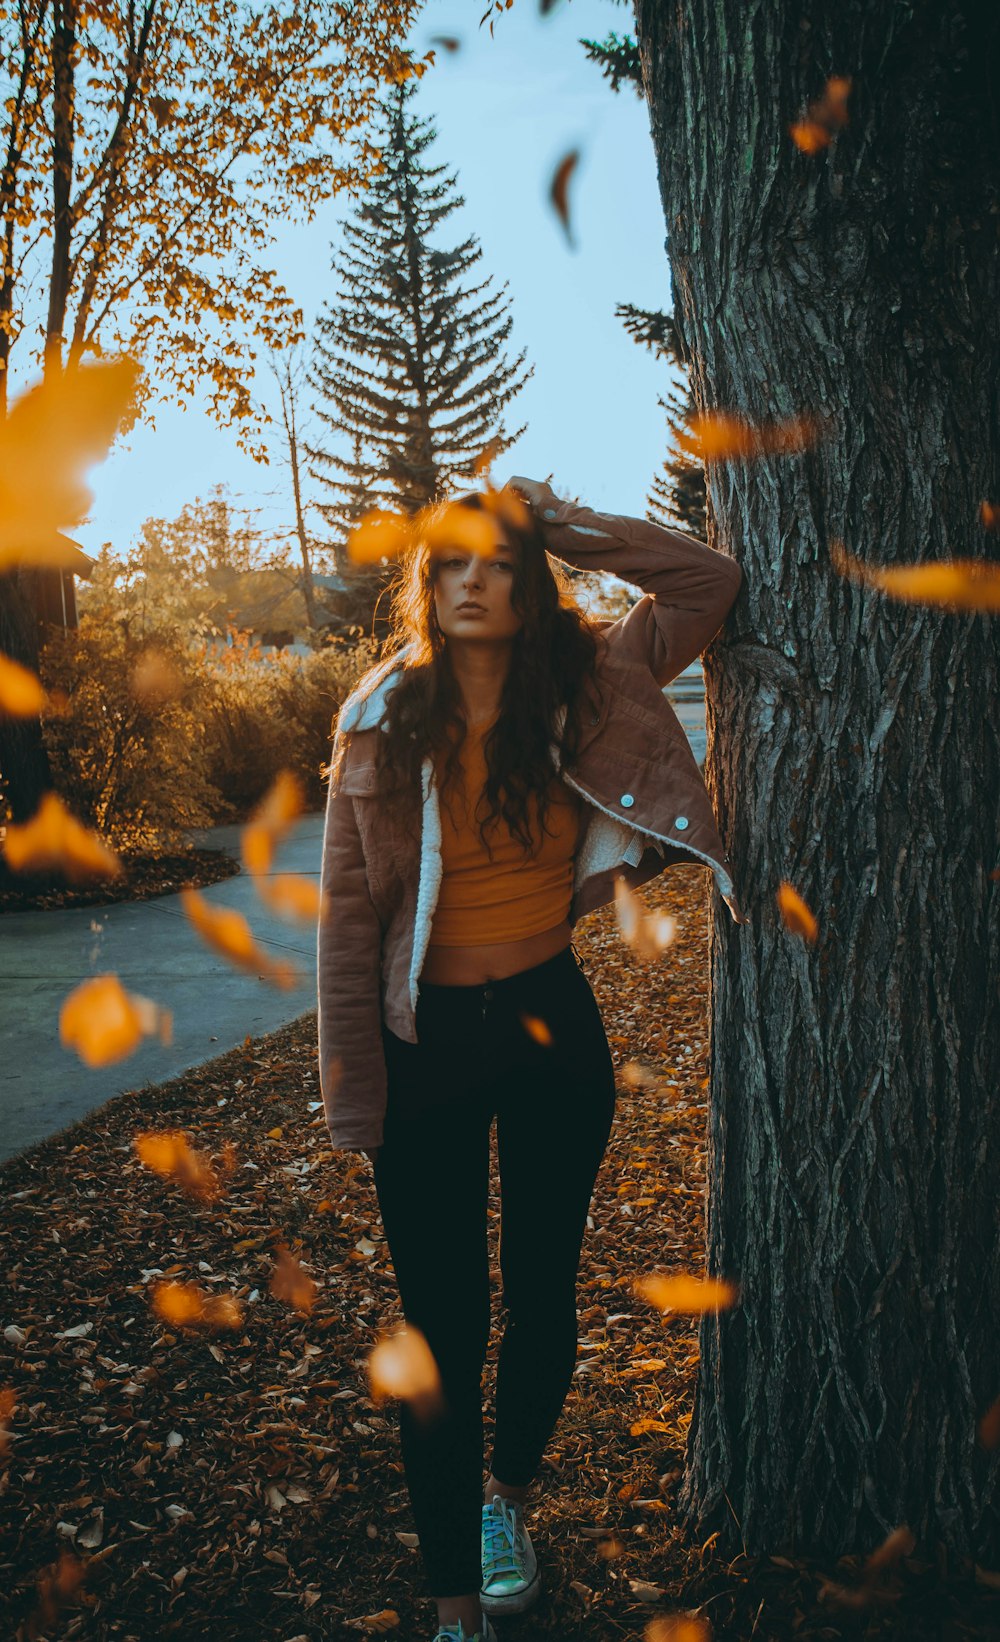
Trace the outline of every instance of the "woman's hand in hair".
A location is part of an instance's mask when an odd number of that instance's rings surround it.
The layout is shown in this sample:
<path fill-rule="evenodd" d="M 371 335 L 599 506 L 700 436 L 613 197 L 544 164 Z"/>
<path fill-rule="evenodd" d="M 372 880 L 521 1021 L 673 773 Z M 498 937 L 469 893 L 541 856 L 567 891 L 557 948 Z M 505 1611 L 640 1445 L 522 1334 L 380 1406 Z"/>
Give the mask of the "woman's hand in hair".
<path fill-rule="evenodd" d="M 540 511 L 544 504 L 551 501 L 551 488 L 547 482 L 542 482 L 519 476 L 514 476 L 507 481 L 506 488 L 515 492 L 524 500 L 533 511 Z"/>

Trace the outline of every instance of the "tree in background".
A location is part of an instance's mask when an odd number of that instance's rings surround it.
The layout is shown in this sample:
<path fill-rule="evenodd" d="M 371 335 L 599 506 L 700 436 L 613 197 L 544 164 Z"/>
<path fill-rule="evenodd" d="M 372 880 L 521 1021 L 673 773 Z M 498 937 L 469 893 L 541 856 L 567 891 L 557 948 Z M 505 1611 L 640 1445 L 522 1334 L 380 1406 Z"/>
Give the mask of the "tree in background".
<path fill-rule="evenodd" d="M 251 516 L 235 507 L 223 487 L 215 487 L 208 497 L 185 506 L 174 520 L 151 517 L 144 522 L 138 541 L 122 559 L 102 559 L 102 573 L 80 589 L 79 609 L 92 615 L 96 608 L 110 609 L 108 587 L 114 586 L 117 618 L 138 638 L 166 623 L 174 625 L 191 640 L 223 641 L 231 628 L 261 632 L 269 627 L 299 630 L 307 617 L 301 578 L 291 560 L 291 545 L 256 527 Z"/>
<path fill-rule="evenodd" d="M 999 548 L 983 503 L 1000 501 L 1000 241 L 1000 144 L 996 92 L 1000 13 L 973 0 L 905 7 L 892 0 L 779 0 L 748 8 L 743 0 L 636 0 L 636 18 L 680 325 L 699 409 L 725 411 L 761 433 L 709 462 L 709 486 L 718 536 L 740 560 L 747 582 L 723 636 L 704 655 L 711 737 L 707 779 L 752 922 L 741 928 L 713 901 L 708 1270 L 740 1283 L 739 1306 L 704 1316 L 683 1508 L 700 1535 L 717 1528 L 721 1550 L 865 1553 L 905 1522 L 927 1553 L 942 1545 L 991 1569 L 1000 1558 L 997 1465 L 978 1424 L 997 1397 L 996 1317 L 1000 1314 L 1000 1100 L 998 872 L 1000 629 L 989 608 L 906 601 L 880 590 L 874 571 L 971 559 L 995 571 Z M 789 880 L 818 920 L 814 940 L 791 932 L 775 903 L 782 880 Z M 763 429 L 806 414 L 817 420 L 816 440 L 780 455 Z"/>
<path fill-rule="evenodd" d="M 306 368 L 301 357 L 286 354 L 273 357 L 272 368 L 279 390 L 282 428 L 284 433 L 282 459 L 288 468 L 292 486 L 295 537 L 298 545 L 302 567 L 300 582 L 309 628 L 315 631 L 319 625 L 314 584 L 314 552 L 306 521 L 306 504 L 302 485 L 304 448 L 300 423 L 302 391 Z"/>
<path fill-rule="evenodd" d="M 506 433 L 502 414 L 533 371 L 523 371 L 524 351 L 509 363 L 504 350 L 512 328 L 506 285 L 494 292 L 491 275 L 475 283 L 466 277 L 483 256 L 474 236 L 451 248 L 434 242 L 444 221 L 465 202 L 456 191 L 456 176 L 423 160 L 436 131 L 410 109 L 416 86 L 411 79 L 395 86 L 386 98 L 377 127 L 382 163 L 354 217 L 344 224 L 345 247 L 331 262 L 340 287 L 318 320 L 313 378 L 319 416 L 330 432 L 325 445 L 310 448 L 315 474 L 334 497 L 321 508 L 342 543 L 361 514 L 378 505 L 413 513 L 474 477 L 474 460 L 493 439 L 496 456 L 512 446 L 525 427 Z M 375 598 L 393 572 L 388 570 L 364 578 Z"/>
<path fill-rule="evenodd" d="M 23 0 L 0 8 L 0 72 L 5 88 L 0 123 L 0 421 L 6 416 L 15 354 L 30 372 L 40 356 L 48 377 L 92 354 L 125 351 L 146 365 L 145 391 L 179 399 L 207 386 L 212 409 L 223 422 L 237 420 L 241 443 L 253 447 L 252 336 L 280 349 L 301 334 L 301 315 L 267 263 L 269 217 L 307 216 L 336 190 L 361 187 L 374 157 L 361 133 L 367 109 L 396 72 L 422 71 L 401 48 L 419 0 L 322 0 L 294 9 L 280 3 L 207 5 L 198 0 L 118 0 L 87 6 L 79 0 Z M 27 820 L 51 779 L 39 722 L 25 718 L 5 741 L 5 804 L 14 820 Z M 0 637 L 5 653 L 34 670 L 39 662 L 33 572 L 26 565 L 0 576 Z"/>

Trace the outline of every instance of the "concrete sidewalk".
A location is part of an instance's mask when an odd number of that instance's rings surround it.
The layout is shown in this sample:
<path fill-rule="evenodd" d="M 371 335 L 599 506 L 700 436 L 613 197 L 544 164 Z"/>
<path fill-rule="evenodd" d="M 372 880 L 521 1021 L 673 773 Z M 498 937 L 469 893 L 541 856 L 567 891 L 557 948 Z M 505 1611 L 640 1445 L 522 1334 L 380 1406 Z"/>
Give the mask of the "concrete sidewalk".
<path fill-rule="evenodd" d="M 9 914 L 0 917 L 0 1161 L 55 1133 L 122 1092 L 158 1084 L 240 1045 L 248 1034 L 258 1039 L 316 1007 L 316 925 L 279 919 L 262 904 L 252 879 L 243 872 L 201 891 L 212 905 L 234 908 L 244 915 L 262 948 L 291 960 L 302 976 L 295 990 L 282 991 L 234 967 L 207 947 L 191 926 L 177 894 L 131 903 Z M 126 990 L 146 996 L 173 1012 L 173 1043 L 167 1047 L 147 1038 L 127 1060 L 92 1070 L 59 1043 L 58 1018 L 62 1001 L 83 979 L 106 972 L 115 973 Z M 319 882 L 323 814 L 304 815 L 278 854 L 274 871 L 298 873 Z M 192 842 L 239 856 L 239 825 L 194 831 Z"/>

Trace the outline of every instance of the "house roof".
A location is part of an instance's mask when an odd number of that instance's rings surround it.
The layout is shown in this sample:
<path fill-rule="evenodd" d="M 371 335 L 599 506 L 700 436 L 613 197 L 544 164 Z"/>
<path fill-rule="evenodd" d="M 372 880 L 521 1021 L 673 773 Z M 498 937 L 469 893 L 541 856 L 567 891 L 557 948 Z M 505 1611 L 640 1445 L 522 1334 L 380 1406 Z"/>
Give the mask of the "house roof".
<path fill-rule="evenodd" d="M 97 560 L 85 552 L 80 545 L 60 532 L 53 532 L 52 536 L 45 546 L 43 562 L 36 567 L 41 570 L 67 570 L 85 579 L 90 579 Z"/>

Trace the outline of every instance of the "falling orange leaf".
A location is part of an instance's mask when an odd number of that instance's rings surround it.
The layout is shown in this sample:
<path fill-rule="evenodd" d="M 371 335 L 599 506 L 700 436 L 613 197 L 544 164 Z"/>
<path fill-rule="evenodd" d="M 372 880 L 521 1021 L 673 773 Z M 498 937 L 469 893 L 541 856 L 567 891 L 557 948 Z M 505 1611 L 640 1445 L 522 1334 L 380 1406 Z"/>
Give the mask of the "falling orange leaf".
<path fill-rule="evenodd" d="M 570 150 L 559 162 L 553 175 L 550 187 L 550 200 L 563 226 L 571 247 L 573 244 L 568 197 L 568 186 L 580 158 L 579 150 Z"/>
<path fill-rule="evenodd" d="M 35 1613 L 30 1617 L 25 1634 L 33 1637 L 42 1632 L 48 1632 L 54 1629 L 61 1608 L 76 1595 L 86 1576 L 86 1565 L 70 1553 L 64 1552 L 60 1556 L 57 1564 L 41 1571 L 37 1577 L 38 1605 Z"/>
<path fill-rule="evenodd" d="M 177 699 L 183 687 L 183 682 L 174 664 L 168 655 L 151 645 L 140 655 L 131 672 L 129 686 L 132 695 L 141 703 L 158 704 Z"/>
<path fill-rule="evenodd" d="M 805 901 L 787 880 L 781 880 L 776 896 L 780 913 L 785 926 L 790 932 L 801 935 L 811 942 L 815 942 L 818 935 L 818 922 Z"/>
<path fill-rule="evenodd" d="M 424 1334 L 415 1325 L 404 1325 L 400 1330 L 379 1339 L 368 1358 L 368 1372 L 372 1397 L 377 1403 L 391 1397 L 407 1401 L 419 1417 L 426 1418 L 441 1406 L 442 1396 L 440 1376 L 436 1360 Z"/>
<path fill-rule="evenodd" d="M 481 477 L 484 473 L 488 474 L 499 452 L 502 442 L 500 435 L 495 435 L 488 442 L 481 452 L 477 455 L 472 464 L 473 472 L 476 477 Z"/>
<path fill-rule="evenodd" d="M 980 521 L 987 530 L 995 530 L 1000 529 L 1000 504 L 996 504 L 983 500 L 980 505 Z"/>
<path fill-rule="evenodd" d="M 876 1550 L 871 1553 L 865 1564 L 865 1573 L 869 1575 L 879 1572 L 897 1563 L 902 1557 L 911 1555 L 916 1545 L 915 1537 L 908 1526 L 903 1525 L 893 1530 Z"/>
<path fill-rule="evenodd" d="M 459 37 L 436 35 L 431 38 L 431 45 L 440 45 L 447 51 L 451 53 L 456 53 L 460 48 L 461 43 Z"/>
<path fill-rule="evenodd" d="M 75 1050 L 84 1063 L 92 1067 L 108 1065 L 125 1058 L 135 1050 L 143 1036 L 158 1034 L 162 1044 L 172 1042 L 172 1014 L 147 998 L 126 992 L 115 974 L 104 974 L 90 978 L 78 986 L 62 1003 L 59 1018 L 59 1037 L 63 1046 Z"/>
<path fill-rule="evenodd" d="M 182 906 L 196 930 L 206 943 L 235 965 L 284 990 L 293 989 L 300 979 L 295 966 L 285 959 L 272 959 L 256 942 L 245 918 L 233 909 L 212 907 L 198 891 L 186 887 L 181 892 Z"/>
<path fill-rule="evenodd" d="M 657 1273 L 635 1279 L 634 1290 L 662 1311 L 673 1311 L 696 1314 L 727 1309 L 736 1304 L 738 1297 L 736 1286 L 722 1279 L 701 1279 L 685 1274 L 668 1277 Z"/>
<path fill-rule="evenodd" d="M 813 154 L 828 146 L 832 140 L 832 132 L 817 122 L 807 119 L 802 121 L 792 123 L 789 127 L 790 134 L 797 147 L 806 154 Z"/>
<path fill-rule="evenodd" d="M 530 509 L 518 493 L 506 485 L 498 491 L 488 485 L 482 495 L 483 505 L 493 512 L 505 523 L 517 530 L 528 532 L 534 528 L 533 516 Z"/>
<path fill-rule="evenodd" d="M 647 1625 L 643 1634 L 643 1642 L 711 1642 L 711 1629 L 705 1621 L 685 1615 L 672 1615 L 652 1619 Z"/>
<path fill-rule="evenodd" d="M 1000 1398 L 998 1398 L 981 1418 L 978 1427 L 978 1435 L 981 1445 L 987 1449 L 992 1449 L 1000 1445 Z"/>
<path fill-rule="evenodd" d="M 758 458 L 772 454 L 791 454 L 805 449 L 819 437 L 819 425 L 814 417 L 806 416 L 793 417 L 782 421 L 755 425 L 738 415 L 717 410 L 693 414 L 688 420 L 687 429 L 678 429 L 673 438 L 679 453 L 691 461 L 704 462 Z"/>
<path fill-rule="evenodd" d="M 451 552 L 462 552 L 489 557 L 505 545 L 502 531 L 490 511 L 465 505 L 459 501 L 451 501 L 428 509 L 419 521 L 417 527 L 419 536 L 433 554 L 439 557 Z"/>
<path fill-rule="evenodd" d="M 621 1066 L 621 1078 L 627 1087 L 636 1090 L 655 1090 L 659 1085 L 659 1081 L 652 1070 L 638 1061 L 630 1060 Z"/>
<path fill-rule="evenodd" d="M 621 1538 L 612 1533 L 597 1542 L 596 1549 L 597 1555 L 603 1560 L 609 1562 L 617 1559 L 625 1553 L 625 1545 Z"/>
<path fill-rule="evenodd" d="M 802 152 L 812 154 L 830 145 L 835 135 L 848 121 L 847 102 L 852 82 L 849 77 L 831 76 L 827 81 L 822 96 L 810 103 L 807 118 L 789 125 L 789 131 L 793 140 Z"/>
<path fill-rule="evenodd" d="M 15 1390 L 11 1387 L 0 1389 L 0 1457 L 2 1457 L 10 1442 L 9 1425 L 17 1404 L 17 1395 Z"/>
<path fill-rule="evenodd" d="M 327 914 L 330 903 L 329 895 L 320 891 L 318 884 L 300 875 L 292 874 L 282 874 L 270 879 L 262 880 L 258 886 L 260 897 L 270 908 L 282 916 L 314 923 Z"/>
<path fill-rule="evenodd" d="M 205 1201 L 212 1201 L 222 1192 L 222 1182 L 208 1155 L 193 1148 L 181 1130 L 141 1132 L 133 1138 L 133 1146 L 141 1162 L 148 1168 L 162 1177 L 172 1179 L 191 1195 Z M 226 1173 L 231 1172 L 236 1159 L 230 1156 Z"/>
<path fill-rule="evenodd" d="M 215 1294 L 203 1290 L 193 1283 L 183 1283 L 169 1280 L 155 1284 L 152 1296 L 152 1306 L 155 1313 L 165 1321 L 175 1326 L 232 1329 L 241 1326 L 244 1316 L 244 1306 L 236 1296 Z"/>
<path fill-rule="evenodd" d="M 538 1043 L 544 1047 L 550 1047 L 553 1042 L 553 1035 L 547 1023 L 541 1018 L 522 1012 L 519 1017 L 522 1025 L 527 1033 Z"/>
<path fill-rule="evenodd" d="M 310 1275 L 305 1271 L 296 1257 L 284 1244 L 278 1246 L 275 1263 L 270 1282 L 270 1292 L 276 1298 L 287 1302 L 300 1312 L 307 1315 L 313 1309 L 317 1293 L 317 1285 Z"/>
<path fill-rule="evenodd" d="M 21 717 L 37 717 L 46 705 L 47 695 L 40 681 L 34 673 L 5 655 L 0 654 L 0 716 Z"/>
<path fill-rule="evenodd" d="M 304 809 L 304 793 L 300 779 L 288 768 L 279 772 L 271 786 L 242 829 L 240 839 L 242 861 L 246 870 L 253 875 L 265 874 L 270 870 L 275 851 L 291 830 Z"/>
<path fill-rule="evenodd" d="M 853 1588 L 830 1582 L 823 1584 L 818 1592 L 819 1598 L 841 1607 L 859 1610 L 868 1606 L 876 1595 L 878 1588 L 878 1574 L 893 1566 L 902 1558 L 911 1554 L 917 1542 L 909 1526 L 903 1525 L 891 1531 L 883 1543 L 869 1556 L 862 1570 L 861 1582 Z"/>
<path fill-rule="evenodd" d="M 920 565 L 881 567 L 867 565 L 846 551 L 842 543 L 833 540 L 830 544 L 831 561 L 839 574 L 875 588 L 896 600 L 961 611 L 1000 611 L 1000 565 L 973 559 L 955 559 Z"/>
<path fill-rule="evenodd" d="M 382 509 L 375 508 L 364 515 L 350 535 L 347 542 L 348 557 L 355 563 L 378 564 L 383 558 L 396 559 L 406 552 L 411 543 L 413 522 L 410 518 Z"/>
<path fill-rule="evenodd" d="M 642 903 L 623 877 L 615 880 L 615 908 L 618 925 L 622 938 L 641 960 L 654 960 L 672 943 L 676 935 L 677 921 L 672 915 L 655 912 L 647 913 Z"/>
<path fill-rule="evenodd" d="M 16 400 L 0 430 L 0 571 L 20 562 L 47 564 L 80 558 L 74 546 L 57 536 L 58 530 L 84 519 L 93 498 L 82 473 L 105 455 L 133 399 L 138 379 L 138 366 L 129 358 L 71 367 L 30 388 Z"/>
<path fill-rule="evenodd" d="M 21 873 L 60 871 L 73 883 L 92 878 L 121 877 L 124 869 L 117 855 L 101 842 L 97 834 L 86 828 L 72 816 L 56 793 L 44 793 L 35 815 L 26 823 L 8 825 L 2 847 L 10 870 Z"/>

